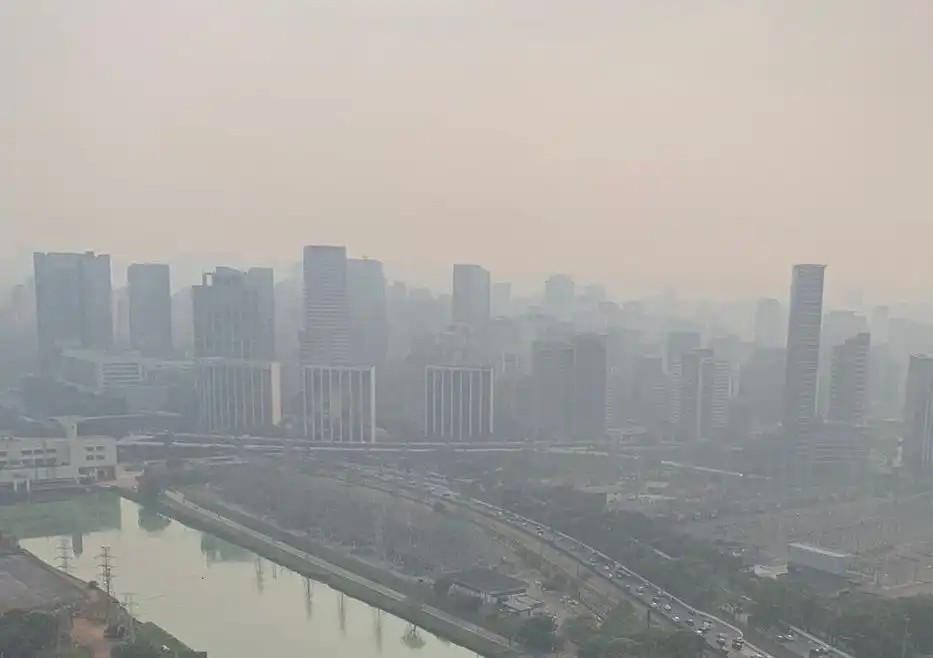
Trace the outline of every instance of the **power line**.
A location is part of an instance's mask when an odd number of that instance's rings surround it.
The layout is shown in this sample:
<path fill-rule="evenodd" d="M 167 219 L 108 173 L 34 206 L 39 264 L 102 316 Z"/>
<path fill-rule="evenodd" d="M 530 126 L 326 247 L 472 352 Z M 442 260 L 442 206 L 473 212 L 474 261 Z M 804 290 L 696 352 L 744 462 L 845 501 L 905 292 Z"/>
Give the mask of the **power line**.
<path fill-rule="evenodd" d="M 135 642 L 136 638 L 136 617 L 135 610 L 137 605 L 134 599 L 134 593 L 125 593 L 123 596 L 123 606 L 129 616 L 130 638 L 131 642 Z"/>
<path fill-rule="evenodd" d="M 72 566 L 71 562 L 72 554 L 72 549 L 70 541 L 68 538 L 63 536 L 59 540 L 57 551 L 56 562 L 59 569 L 66 573 L 71 573 Z"/>
<path fill-rule="evenodd" d="M 110 619 L 111 605 L 113 598 L 113 570 L 111 550 L 111 546 L 101 546 L 101 554 L 97 556 L 99 560 L 100 586 L 106 597 L 106 608 L 108 622 Z"/>

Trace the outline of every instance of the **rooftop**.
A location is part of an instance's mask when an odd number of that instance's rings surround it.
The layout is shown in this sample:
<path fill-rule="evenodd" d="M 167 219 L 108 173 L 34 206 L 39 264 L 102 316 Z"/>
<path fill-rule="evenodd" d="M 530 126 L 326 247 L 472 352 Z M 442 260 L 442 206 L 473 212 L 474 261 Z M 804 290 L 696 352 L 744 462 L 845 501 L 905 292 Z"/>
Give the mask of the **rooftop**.
<path fill-rule="evenodd" d="M 490 596 L 499 596 L 508 594 L 524 592 L 527 588 L 527 583 L 522 580 L 508 576 L 486 568 L 475 568 L 448 575 L 451 582 L 461 587 Z"/>
<path fill-rule="evenodd" d="M 801 543 L 791 543 L 787 545 L 790 548 L 794 548 L 808 552 L 819 554 L 829 557 L 840 558 L 847 558 L 851 557 L 851 554 L 834 551 L 813 545 Z"/>

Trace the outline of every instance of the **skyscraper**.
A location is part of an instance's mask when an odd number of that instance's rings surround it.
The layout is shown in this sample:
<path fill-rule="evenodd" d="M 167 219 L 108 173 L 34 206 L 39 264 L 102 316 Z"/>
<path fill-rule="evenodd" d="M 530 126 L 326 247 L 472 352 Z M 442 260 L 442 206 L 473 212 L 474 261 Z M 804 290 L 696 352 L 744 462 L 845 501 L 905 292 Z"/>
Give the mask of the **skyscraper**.
<path fill-rule="evenodd" d="M 259 332 L 255 359 L 274 360 L 276 356 L 275 351 L 275 293 L 274 270 L 270 267 L 252 267 L 246 273 L 246 286 L 256 292 L 259 312 Z"/>
<path fill-rule="evenodd" d="M 66 348 L 111 349 L 113 342 L 112 298 L 110 263 L 110 255 L 89 253 L 34 253 L 38 349 L 41 361 L 46 370 L 51 367 L 56 349 Z"/>
<path fill-rule="evenodd" d="M 785 435 L 790 447 L 805 448 L 815 414 L 820 346 L 825 266 L 812 264 L 794 265 L 791 292 L 787 345 L 783 425 Z"/>
<path fill-rule="evenodd" d="M 921 471 L 928 471 L 933 463 L 933 357 L 924 355 L 911 355 L 909 364 L 906 384 L 903 427 L 904 437 L 902 461 L 912 470 Z"/>
<path fill-rule="evenodd" d="M 607 354 L 605 337 L 595 334 L 577 334 L 569 341 L 534 341 L 532 358 L 533 400 L 536 436 L 543 438 L 570 439 L 580 441 L 598 440 L 605 436 L 607 409 Z"/>
<path fill-rule="evenodd" d="M 386 360 L 388 348 L 388 326 L 386 284 L 382 263 L 378 260 L 362 259 L 348 259 L 347 264 L 347 280 L 350 327 L 350 349 L 352 362 L 361 365 L 380 365 Z"/>
<path fill-rule="evenodd" d="M 573 423 L 573 371 L 574 359 L 573 346 L 566 341 L 547 340 L 534 342 L 532 349 L 532 367 L 534 428 L 537 439 L 566 439 L 571 435 Z"/>
<path fill-rule="evenodd" d="M 491 315 L 491 284 L 490 273 L 479 265 L 469 264 L 454 264 L 453 269 L 452 310 L 452 321 L 456 324 L 465 324 L 476 330 L 483 329 L 488 325 Z"/>
<path fill-rule="evenodd" d="M 680 362 L 678 423 L 676 429 L 681 440 L 690 442 L 717 437 L 725 431 L 728 418 L 728 405 L 730 394 L 730 369 L 728 361 L 716 358 L 712 349 L 695 349 L 683 355 Z"/>
<path fill-rule="evenodd" d="M 262 319 L 259 292 L 251 286 L 247 274 L 241 271 L 227 267 L 218 267 L 214 272 L 202 274 L 202 284 L 192 287 L 192 301 L 195 356 L 199 358 L 212 357 L 223 357 L 237 359 L 267 359 L 263 351 Z"/>
<path fill-rule="evenodd" d="M 312 245 L 304 247 L 303 262 L 304 294 L 304 327 L 300 337 L 300 360 L 303 365 L 330 366 L 348 364 L 350 360 L 350 338 L 346 248 L 341 246 Z"/>
<path fill-rule="evenodd" d="M 604 438 L 606 431 L 608 372 L 606 340 L 604 336 L 590 333 L 575 335 L 572 342 L 573 352 L 573 439 L 580 441 L 592 441 Z"/>
<path fill-rule="evenodd" d="M 872 336 L 864 331 L 834 347 L 832 354 L 830 396 L 828 414 L 829 420 L 849 423 L 857 425 L 864 425 L 867 419 L 869 399 L 869 356 Z"/>
<path fill-rule="evenodd" d="M 160 263 L 130 264 L 127 271 L 129 312 L 129 329 L 130 347 L 146 356 L 158 356 L 163 357 L 171 355 L 173 349 L 172 330 L 172 309 L 169 265 Z"/>

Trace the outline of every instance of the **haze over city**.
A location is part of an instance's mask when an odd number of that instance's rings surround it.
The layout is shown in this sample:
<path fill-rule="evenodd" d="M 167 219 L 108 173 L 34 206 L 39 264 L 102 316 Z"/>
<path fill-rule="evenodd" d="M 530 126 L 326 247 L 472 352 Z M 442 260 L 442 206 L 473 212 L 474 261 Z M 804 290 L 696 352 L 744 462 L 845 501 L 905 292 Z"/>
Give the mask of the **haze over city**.
<path fill-rule="evenodd" d="M 441 287 L 452 262 L 479 262 L 528 291 L 555 269 L 628 295 L 672 285 L 686 294 L 719 298 L 761 293 L 785 297 L 787 266 L 794 262 L 830 262 L 833 288 L 858 287 L 873 295 L 923 297 L 933 268 L 926 256 L 933 210 L 926 183 L 933 159 L 933 48 L 929 36 L 933 7 L 925 1 L 828 0 L 820 3 L 712 0 L 675 2 L 516 0 L 511 2 L 402 0 L 394 3 L 253 1 L 122 3 L 105 0 L 65 3 L 12 0 L 0 6 L 0 79 L 8 102 L 0 105 L 0 216 L 4 225 L 0 275 L 10 281 L 29 272 L 31 251 L 95 249 L 115 254 L 119 268 L 132 261 L 172 260 L 185 266 L 179 281 L 195 283 L 199 272 L 217 262 L 290 265 L 298 260 L 298 244 L 337 243 L 385 260 L 390 276 Z"/>
<path fill-rule="evenodd" d="M 293 658 L 930 658 L 933 654 L 933 215 L 933 3 L 929 0 L 392 0 L 0 1 L 0 470 L 0 658 Z"/>

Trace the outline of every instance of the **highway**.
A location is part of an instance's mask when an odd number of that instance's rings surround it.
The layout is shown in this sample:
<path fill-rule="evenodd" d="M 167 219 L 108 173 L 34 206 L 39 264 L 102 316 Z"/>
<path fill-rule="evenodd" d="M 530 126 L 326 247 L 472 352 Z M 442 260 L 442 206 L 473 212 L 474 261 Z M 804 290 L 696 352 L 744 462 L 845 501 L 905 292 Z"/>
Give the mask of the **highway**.
<path fill-rule="evenodd" d="M 710 646 L 720 648 L 720 637 L 725 639 L 725 649 L 733 652 L 732 643 L 733 638 L 744 638 L 742 631 L 728 622 L 692 607 L 600 552 L 565 534 L 517 514 L 476 499 L 468 498 L 438 484 L 421 483 L 402 473 L 392 474 L 385 468 L 377 472 L 359 467 L 350 467 L 357 475 L 374 478 L 376 482 L 358 482 L 365 486 L 401 488 L 430 505 L 439 500 L 466 508 L 485 517 L 492 524 L 504 525 L 562 554 L 571 560 L 574 569 L 583 571 L 593 576 L 588 584 L 597 586 L 600 592 L 617 601 L 626 598 L 639 601 L 674 626 L 700 633 L 706 627 L 702 633 Z M 736 655 L 773 658 L 768 653 L 745 642 Z M 801 655 L 808 656 L 808 649 Z"/>
<path fill-rule="evenodd" d="M 468 630 L 477 635 L 506 649 L 510 648 L 508 640 L 436 608 L 411 601 L 407 596 L 298 549 L 282 541 L 278 541 L 189 501 L 180 493 L 166 490 L 165 495 L 172 503 L 182 506 L 199 515 L 226 526 L 236 533 L 243 534 L 271 545 L 326 572 L 333 573 L 339 577 L 357 584 L 398 602 L 410 605 L 416 605 L 420 611 L 441 620 Z"/>

